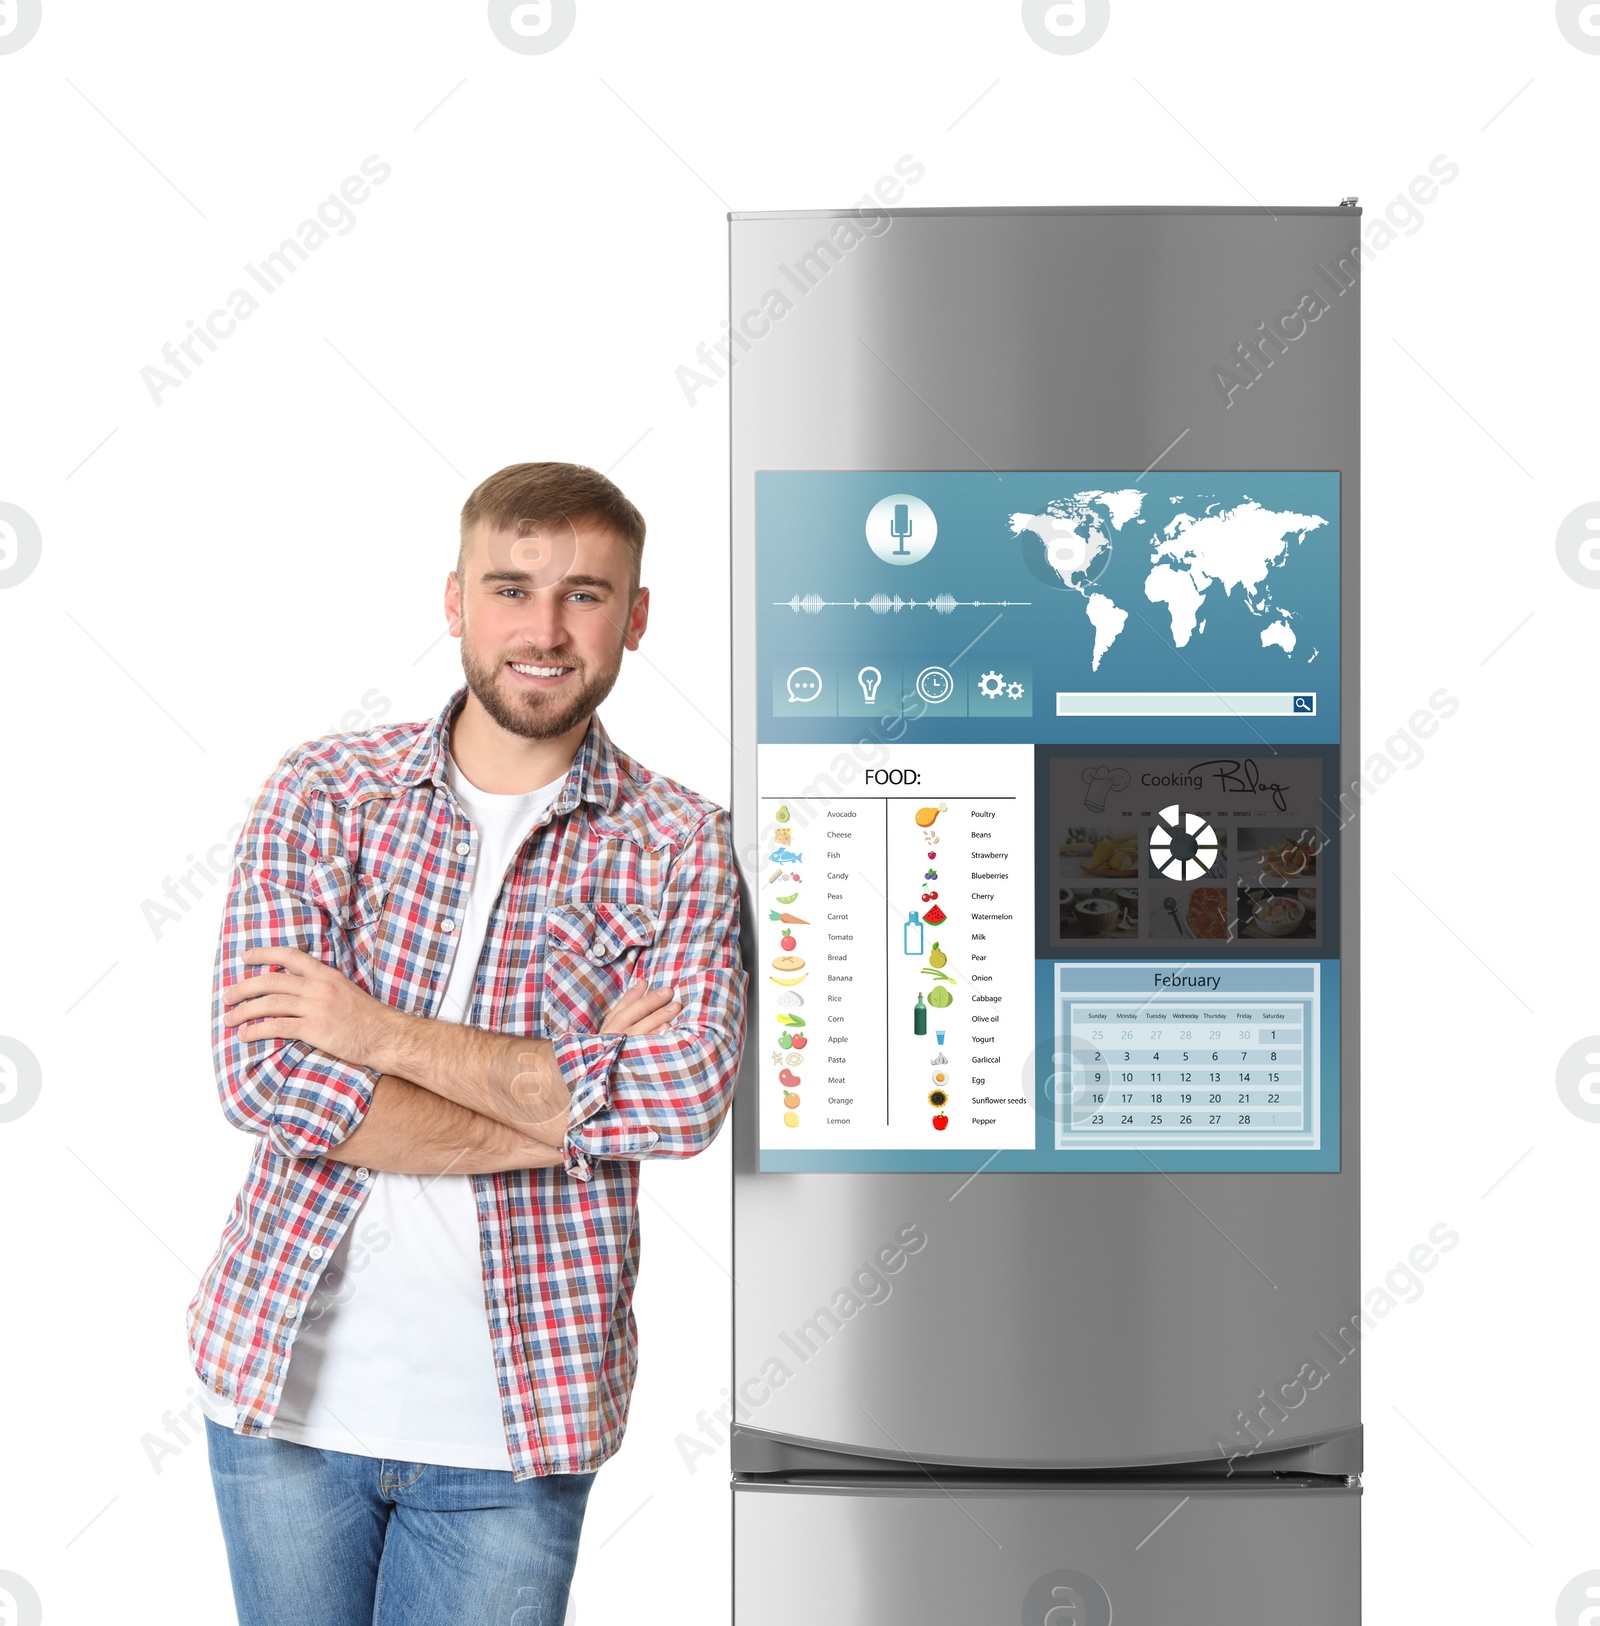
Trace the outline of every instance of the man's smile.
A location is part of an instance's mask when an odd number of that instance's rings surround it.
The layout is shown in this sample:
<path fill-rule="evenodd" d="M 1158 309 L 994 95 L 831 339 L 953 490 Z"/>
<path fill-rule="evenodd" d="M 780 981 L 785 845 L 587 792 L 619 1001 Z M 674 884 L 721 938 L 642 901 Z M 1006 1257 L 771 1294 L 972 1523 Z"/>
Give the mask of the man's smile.
<path fill-rule="evenodd" d="M 514 673 L 520 682 L 536 689 L 548 689 L 558 684 L 577 669 L 573 665 L 565 663 L 538 663 L 506 662 L 508 669 Z"/>

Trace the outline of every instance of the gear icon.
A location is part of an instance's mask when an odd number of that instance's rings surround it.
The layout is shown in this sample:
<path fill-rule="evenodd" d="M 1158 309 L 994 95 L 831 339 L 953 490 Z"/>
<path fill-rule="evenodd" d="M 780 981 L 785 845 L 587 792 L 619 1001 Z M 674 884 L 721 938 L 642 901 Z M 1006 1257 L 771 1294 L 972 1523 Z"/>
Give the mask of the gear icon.
<path fill-rule="evenodd" d="M 980 693 L 984 698 L 991 699 L 999 698 L 1005 692 L 1005 680 L 1002 673 L 990 671 L 985 673 L 980 677 L 979 684 Z"/>
<path fill-rule="evenodd" d="M 1013 699 L 1018 699 L 1022 698 L 1024 691 L 1024 687 L 1021 682 L 1013 681 L 1006 685 L 1006 691 L 1009 697 Z"/>

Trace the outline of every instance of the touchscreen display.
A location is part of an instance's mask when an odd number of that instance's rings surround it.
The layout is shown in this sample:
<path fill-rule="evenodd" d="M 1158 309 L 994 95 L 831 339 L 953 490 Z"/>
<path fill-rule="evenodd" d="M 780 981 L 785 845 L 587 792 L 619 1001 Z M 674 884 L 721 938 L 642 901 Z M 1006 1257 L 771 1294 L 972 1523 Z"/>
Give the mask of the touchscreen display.
<path fill-rule="evenodd" d="M 1339 479 L 1334 473 L 817 472 L 757 475 L 758 831 L 742 852 L 757 910 L 749 1044 L 757 1048 L 762 1169 L 1329 1169 L 1338 1167 Z"/>

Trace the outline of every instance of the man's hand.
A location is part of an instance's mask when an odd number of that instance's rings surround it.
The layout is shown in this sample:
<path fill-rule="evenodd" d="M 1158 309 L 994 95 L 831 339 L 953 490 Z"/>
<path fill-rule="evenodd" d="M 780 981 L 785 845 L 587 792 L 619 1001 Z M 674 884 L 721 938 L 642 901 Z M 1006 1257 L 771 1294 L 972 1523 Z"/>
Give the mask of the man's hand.
<path fill-rule="evenodd" d="M 225 1026 L 237 1028 L 245 1041 L 276 1039 L 297 1040 L 354 1065 L 378 1065 L 374 1060 L 385 1049 L 400 1013 L 357 987 L 353 982 L 315 956 L 296 948 L 263 946 L 247 949 L 242 957 L 248 965 L 282 966 L 283 970 L 248 976 L 224 988 L 222 1002 L 230 1008 L 224 1018 Z"/>
<path fill-rule="evenodd" d="M 664 1031 L 683 1010 L 683 1003 L 674 997 L 674 989 L 651 989 L 643 979 L 630 985 L 618 1002 L 606 1013 L 600 1028 L 601 1033 L 639 1036 Z"/>

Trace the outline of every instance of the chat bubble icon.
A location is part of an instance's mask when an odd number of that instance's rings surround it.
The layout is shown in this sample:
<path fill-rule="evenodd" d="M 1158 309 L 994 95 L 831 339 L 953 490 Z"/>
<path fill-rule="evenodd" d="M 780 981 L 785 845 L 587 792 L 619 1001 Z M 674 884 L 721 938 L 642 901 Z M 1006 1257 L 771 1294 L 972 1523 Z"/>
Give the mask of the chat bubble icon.
<path fill-rule="evenodd" d="M 815 668 L 808 666 L 799 666 L 790 671 L 786 680 L 786 689 L 789 700 L 794 703 L 808 703 L 817 699 L 822 692 L 823 682 L 820 674 Z"/>

